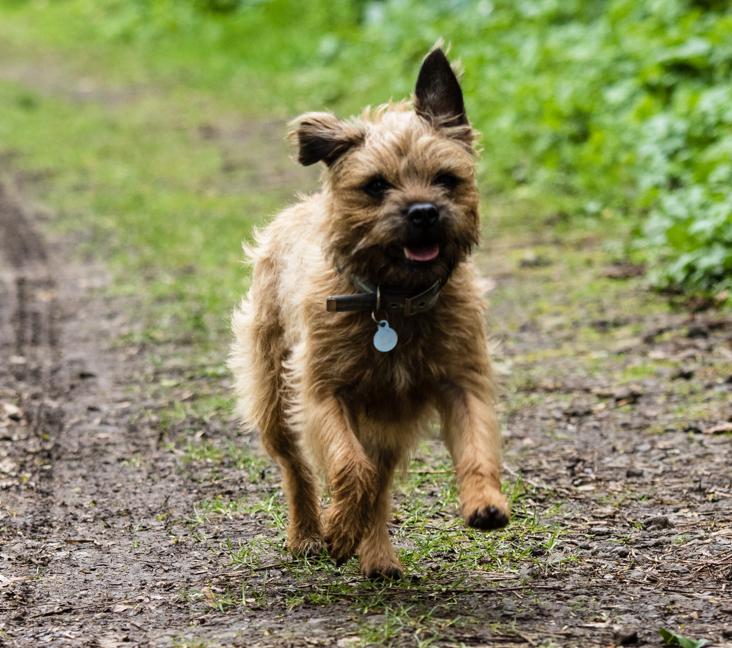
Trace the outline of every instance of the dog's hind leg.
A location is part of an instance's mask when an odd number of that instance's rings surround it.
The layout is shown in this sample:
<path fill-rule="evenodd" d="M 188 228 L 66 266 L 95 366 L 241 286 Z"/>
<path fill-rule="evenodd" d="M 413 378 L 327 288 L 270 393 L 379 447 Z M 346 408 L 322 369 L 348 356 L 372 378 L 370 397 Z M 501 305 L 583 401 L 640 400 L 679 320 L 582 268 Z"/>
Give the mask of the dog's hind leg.
<path fill-rule="evenodd" d="M 323 547 L 320 519 L 319 495 L 315 478 L 309 465 L 301 454 L 290 430 L 281 422 L 261 431 L 263 444 L 280 466 L 283 478 L 283 486 L 287 500 L 289 516 L 287 545 L 290 551 L 296 555 L 314 555 L 319 553 Z"/>
<path fill-rule="evenodd" d="M 455 382 L 446 383 L 440 393 L 439 400 L 443 436 L 453 459 L 460 491 L 461 511 L 466 524 L 474 528 L 491 529 L 504 527 L 509 521 L 509 508 L 501 489 L 500 479 L 501 465 L 500 438 L 497 418 L 493 403 L 492 384 L 481 376 L 476 376 L 471 380 L 466 380 L 462 385 Z"/>
<path fill-rule="evenodd" d="M 259 430 L 263 446 L 280 467 L 289 510 L 288 547 L 294 554 L 316 554 L 323 546 L 320 522 L 320 506 L 318 485 L 308 461 L 299 445 L 296 433 L 289 425 L 285 413 L 285 406 L 288 387 L 285 380 L 284 365 L 288 352 L 285 346 L 277 300 L 273 299 L 275 274 L 267 259 L 261 259 L 255 270 L 251 289 L 247 298 L 234 313 L 233 324 L 235 339 L 230 360 L 230 366 L 235 376 L 239 413 L 245 422 Z"/>

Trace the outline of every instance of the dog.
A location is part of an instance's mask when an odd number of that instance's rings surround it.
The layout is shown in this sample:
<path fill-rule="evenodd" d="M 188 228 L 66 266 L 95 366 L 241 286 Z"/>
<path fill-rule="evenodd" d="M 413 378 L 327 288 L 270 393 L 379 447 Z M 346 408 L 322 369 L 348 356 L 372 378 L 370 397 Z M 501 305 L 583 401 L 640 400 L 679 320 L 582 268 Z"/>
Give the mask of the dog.
<path fill-rule="evenodd" d="M 323 112 L 305 113 L 291 123 L 291 133 L 301 165 L 323 164 L 322 189 L 281 212 L 267 227 L 255 234 L 255 243 L 246 250 L 253 267 L 249 292 L 232 316 L 234 340 L 230 357 L 239 414 L 245 424 L 259 430 L 263 446 L 280 467 L 289 511 L 287 545 L 292 554 L 311 555 L 326 549 L 338 564 L 357 553 L 364 576 L 377 579 L 401 577 L 403 569 L 388 535 L 391 479 L 432 416 L 439 415 L 443 437 L 455 464 L 462 516 L 468 526 L 493 530 L 509 523 L 509 507 L 501 489 L 500 433 L 495 407 L 496 396 L 485 328 L 484 303 L 470 255 L 479 238 L 479 194 L 476 182 L 475 132 L 467 120 L 460 83 L 443 51 L 437 46 L 422 60 L 413 100 L 386 104 L 347 121 Z M 321 513 L 320 491 L 321 474 L 331 496 L 330 506 Z"/>

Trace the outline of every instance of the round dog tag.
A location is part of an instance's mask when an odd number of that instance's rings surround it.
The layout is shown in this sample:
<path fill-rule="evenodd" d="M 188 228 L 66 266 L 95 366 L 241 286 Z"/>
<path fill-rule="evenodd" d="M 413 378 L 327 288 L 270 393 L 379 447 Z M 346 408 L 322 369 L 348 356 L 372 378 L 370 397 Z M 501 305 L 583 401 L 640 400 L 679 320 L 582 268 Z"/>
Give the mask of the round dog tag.
<path fill-rule="evenodd" d="M 396 347 L 398 339 L 397 333 L 389 325 L 387 320 L 381 320 L 377 322 L 377 330 L 373 339 L 373 344 L 376 349 L 381 352 L 388 352 L 392 350 Z"/>

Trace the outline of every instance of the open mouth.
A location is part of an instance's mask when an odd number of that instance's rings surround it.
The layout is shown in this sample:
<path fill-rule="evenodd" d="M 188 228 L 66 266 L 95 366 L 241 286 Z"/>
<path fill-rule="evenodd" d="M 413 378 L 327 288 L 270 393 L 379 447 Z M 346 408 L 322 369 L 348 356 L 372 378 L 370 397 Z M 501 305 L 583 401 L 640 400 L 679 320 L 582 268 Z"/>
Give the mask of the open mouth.
<path fill-rule="evenodd" d="M 429 243 L 431 244 L 404 246 L 403 248 L 405 257 L 410 261 L 423 262 L 429 262 L 435 260 L 439 255 L 440 251 L 440 247 L 438 243 Z"/>

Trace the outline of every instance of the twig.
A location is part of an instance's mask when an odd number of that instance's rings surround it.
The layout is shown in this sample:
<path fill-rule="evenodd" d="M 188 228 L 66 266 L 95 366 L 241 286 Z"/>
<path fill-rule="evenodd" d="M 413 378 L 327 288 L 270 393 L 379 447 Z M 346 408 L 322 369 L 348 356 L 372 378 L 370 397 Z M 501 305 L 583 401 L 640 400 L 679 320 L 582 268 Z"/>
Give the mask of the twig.
<path fill-rule="evenodd" d="M 283 568 L 285 567 L 294 566 L 296 563 L 292 561 L 282 561 L 280 562 L 258 567 L 249 569 L 253 572 L 265 571 L 271 569 Z"/>
<path fill-rule="evenodd" d="M 454 472 L 451 470 L 430 470 L 427 469 L 423 470 L 408 470 L 406 474 L 417 474 L 415 475 L 424 474 L 428 475 L 431 474 L 448 474 Z"/>
<path fill-rule="evenodd" d="M 432 595 L 453 594 L 474 594 L 503 592 L 535 590 L 556 590 L 563 589 L 564 585 L 559 584 L 555 585 L 526 585 L 504 586 L 499 583 L 493 588 L 457 588 L 435 589 L 405 589 L 399 588 L 397 583 L 394 588 L 388 591 L 405 595 L 414 594 Z M 359 598 L 376 595 L 382 593 L 381 589 L 374 591 L 342 592 L 328 592 L 329 596 L 348 598 Z M 307 589 L 303 587 L 298 589 L 298 591 L 304 591 Z M 307 588 L 308 592 L 312 588 Z"/>
<path fill-rule="evenodd" d="M 559 492 L 560 489 L 544 484 L 532 480 L 521 474 L 517 471 L 506 465 L 503 466 L 504 470 L 508 473 L 515 478 L 519 478 L 533 487 L 540 490 Z"/>

